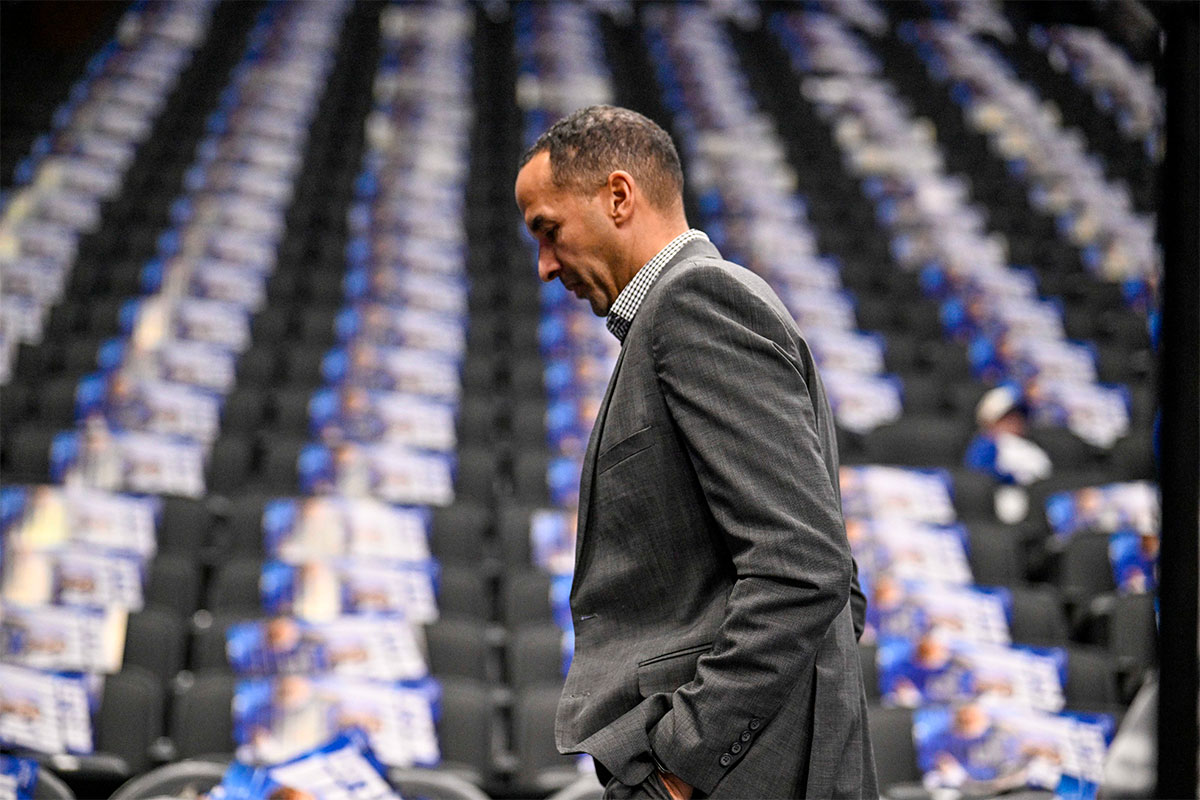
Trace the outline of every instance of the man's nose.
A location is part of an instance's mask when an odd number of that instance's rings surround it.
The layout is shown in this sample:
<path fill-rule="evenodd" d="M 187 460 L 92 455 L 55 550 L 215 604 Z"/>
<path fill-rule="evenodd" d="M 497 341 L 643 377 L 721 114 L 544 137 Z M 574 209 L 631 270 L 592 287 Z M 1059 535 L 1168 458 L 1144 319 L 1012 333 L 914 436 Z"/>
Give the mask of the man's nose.
<path fill-rule="evenodd" d="M 543 247 L 539 247 L 538 258 L 538 272 L 540 279 L 544 282 L 550 282 L 559 276 L 560 266 L 549 248 Z"/>

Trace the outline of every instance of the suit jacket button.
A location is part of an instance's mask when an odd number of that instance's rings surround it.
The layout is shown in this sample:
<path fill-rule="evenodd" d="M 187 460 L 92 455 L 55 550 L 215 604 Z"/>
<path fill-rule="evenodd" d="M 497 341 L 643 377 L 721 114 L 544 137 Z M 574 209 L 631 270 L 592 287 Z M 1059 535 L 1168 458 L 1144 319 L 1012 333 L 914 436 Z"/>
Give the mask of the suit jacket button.
<path fill-rule="evenodd" d="M 732 757 L 728 754 L 724 754 L 720 757 L 719 762 L 722 767 L 726 767 L 730 765 L 732 761 Z"/>
<path fill-rule="evenodd" d="M 730 752 L 734 754 L 740 753 L 742 749 L 742 746 L 740 742 L 734 742 L 730 748 Z"/>
<path fill-rule="evenodd" d="M 743 742 L 747 742 L 751 739 L 752 735 L 749 731 L 744 731 L 740 736 L 740 740 Z"/>
<path fill-rule="evenodd" d="M 761 721 L 757 718 L 752 718 L 748 725 L 751 731 L 757 731 L 761 725 Z"/>

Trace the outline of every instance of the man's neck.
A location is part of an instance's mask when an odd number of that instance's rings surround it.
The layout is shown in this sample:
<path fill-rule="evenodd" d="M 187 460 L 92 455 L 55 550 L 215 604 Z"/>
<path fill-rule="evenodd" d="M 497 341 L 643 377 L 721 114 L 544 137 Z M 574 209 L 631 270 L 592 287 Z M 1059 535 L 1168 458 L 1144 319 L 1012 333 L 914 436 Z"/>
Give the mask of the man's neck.
<path fill-rule="evenodd" d="M 637 245 L 631 248 L 625 266 L 625 272 L 619 288 L 623 289 L 638 271 L 674 239 L 689 230 L 686 220 L 678 220 L 656 226 L 644 235 L 638 237 Z"/>

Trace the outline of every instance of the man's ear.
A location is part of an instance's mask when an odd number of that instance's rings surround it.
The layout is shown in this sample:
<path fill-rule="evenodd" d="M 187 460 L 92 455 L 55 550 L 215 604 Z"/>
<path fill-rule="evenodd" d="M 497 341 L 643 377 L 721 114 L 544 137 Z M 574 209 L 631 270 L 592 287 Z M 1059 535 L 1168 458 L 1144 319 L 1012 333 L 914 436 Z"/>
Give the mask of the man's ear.
<path fill-rule="evenodd" d="M 625 224 L 631 219 L 636 202 L 638 188 L 633 178 L 627 171 L 617 170 L 610 174 L 607 182 L 608 194 L 608 205 L 606 212 L 618 226 Z"/>

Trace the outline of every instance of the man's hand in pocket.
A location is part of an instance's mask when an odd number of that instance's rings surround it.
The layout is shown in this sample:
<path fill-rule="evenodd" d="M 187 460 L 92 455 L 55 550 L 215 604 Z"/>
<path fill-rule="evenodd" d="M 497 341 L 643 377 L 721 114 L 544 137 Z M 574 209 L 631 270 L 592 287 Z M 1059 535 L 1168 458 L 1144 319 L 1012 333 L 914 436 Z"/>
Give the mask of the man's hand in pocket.
<path fill-rule="evenodd" d="M 671 773 L 660 770 L 658 774 L 673 800 L 690 800 L 694 788 L 678 777 Z"/>

